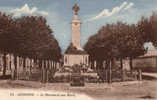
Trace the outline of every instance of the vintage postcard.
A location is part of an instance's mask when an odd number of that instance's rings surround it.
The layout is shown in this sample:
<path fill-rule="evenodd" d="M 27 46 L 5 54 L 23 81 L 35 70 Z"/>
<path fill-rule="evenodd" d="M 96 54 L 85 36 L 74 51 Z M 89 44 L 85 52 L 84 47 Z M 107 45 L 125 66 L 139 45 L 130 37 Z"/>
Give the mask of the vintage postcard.
<path fill-rule="evenodd" d="M 0 0 L 0 100 L 81 100 L 157 100 L 157 22 L 157 0 Z"/>

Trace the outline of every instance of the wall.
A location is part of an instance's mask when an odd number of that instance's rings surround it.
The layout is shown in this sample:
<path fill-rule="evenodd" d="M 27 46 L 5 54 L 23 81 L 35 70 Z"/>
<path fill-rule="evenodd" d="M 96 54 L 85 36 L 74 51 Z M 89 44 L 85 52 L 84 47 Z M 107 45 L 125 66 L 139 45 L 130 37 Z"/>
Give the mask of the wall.
<path fill-rule="evenodd" d="M 157 71 L 157 57 L 153 56 L 151 57 L 147 57 L 134 59 L 133 62 L 133 67 L 136 68 L 140 68 L 144 70 L 142 71 L 146 71 L 151 72 Z"/>
<path fill-rule="evenodd" d="M 89 55 L 85 54 L 87 55 L 75 55 L 69 54 L 65 54 L 64 57 L 64 66 L 73 66 L 75 64 L 84 64 L 88 65 L 88 63 Z"/>

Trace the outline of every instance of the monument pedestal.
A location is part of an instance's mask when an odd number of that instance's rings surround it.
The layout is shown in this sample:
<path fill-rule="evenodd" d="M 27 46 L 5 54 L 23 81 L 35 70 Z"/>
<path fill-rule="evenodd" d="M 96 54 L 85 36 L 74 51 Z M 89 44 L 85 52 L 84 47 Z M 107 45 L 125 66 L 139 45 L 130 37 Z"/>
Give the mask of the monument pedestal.
<path fill-rule="evenodd" d="M 71 77 L 71 81 L 70 85 L 73 86 L 84 86 L 85 84 L 84 83 L 84 79 L 82 75 L 80 74 L 82 73 L 72 73 Z"/>

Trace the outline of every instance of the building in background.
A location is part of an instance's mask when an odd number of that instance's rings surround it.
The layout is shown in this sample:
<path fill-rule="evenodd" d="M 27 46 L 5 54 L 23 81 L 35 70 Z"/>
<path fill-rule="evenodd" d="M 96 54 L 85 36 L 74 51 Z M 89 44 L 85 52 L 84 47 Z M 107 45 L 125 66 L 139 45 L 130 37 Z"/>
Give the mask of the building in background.
<path fill-rule="evenodd" d="M 157 72 L 157 50 L 148 50 L 150 51 L 146 51 L 148 52 L 144 55 L 137 58 L 133 60 L 133 67 L 135 68 L 139 68 L 143 70 L 141 71 L 150 72 Z"/>

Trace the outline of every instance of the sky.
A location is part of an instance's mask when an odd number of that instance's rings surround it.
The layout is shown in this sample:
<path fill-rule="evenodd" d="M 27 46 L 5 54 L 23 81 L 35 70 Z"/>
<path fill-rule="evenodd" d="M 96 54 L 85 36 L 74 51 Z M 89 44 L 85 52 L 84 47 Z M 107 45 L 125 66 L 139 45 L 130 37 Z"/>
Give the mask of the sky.
<path fill-rule="evenodd" d="M 121 21 L 129 23 L 136 23 L 141 17 L 142 16 L 150 16 L 152 13 L 152 11 L 157 11 L 157 0 L 0 0 L 0 11 L 13 14 L 14 17 L 19 17 L 25 15 L 39 15 L 44 16 L 47 20 L 48 26 L 49 24 L 53 31 L 53 34 L 58 41 L 60 46 L 61 46 L 63 53 L 71 42 L 71 27 L 70 23 L 73 18 L 73 13 L 72 8 L 76 3 L 79 5 L 80 9 L 79 14 L 79 18 L 82 22 L 81 31 L 81 44 L 82 46 L 87 42 L 89 37 L 97 33 L 98 30 L 104 25 L 108 23 L 113 23 L 119 21 Z M 144 46 L 149 47 L 150 51 L 151 50 L 155 49 L 154 48 L 151 43 L 148 43 Z"/>

